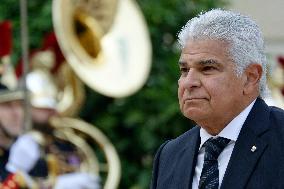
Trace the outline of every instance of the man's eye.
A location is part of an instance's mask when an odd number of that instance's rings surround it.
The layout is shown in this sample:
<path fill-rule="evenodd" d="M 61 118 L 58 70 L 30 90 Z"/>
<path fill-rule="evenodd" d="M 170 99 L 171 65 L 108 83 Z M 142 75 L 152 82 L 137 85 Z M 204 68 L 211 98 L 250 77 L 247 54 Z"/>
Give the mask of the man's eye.
<path fill-rule="evenodd" d="M 181 74 L 185 74 L 190 70 L 187 68 L 180 68 L 180 72 Z"/>
<path fill-rule="evenodd" d="M 205 68 L 204 66 L 202 70 L 205 71 L 212 71 L 216 69 L 214 66 L 205 66 Z"/>

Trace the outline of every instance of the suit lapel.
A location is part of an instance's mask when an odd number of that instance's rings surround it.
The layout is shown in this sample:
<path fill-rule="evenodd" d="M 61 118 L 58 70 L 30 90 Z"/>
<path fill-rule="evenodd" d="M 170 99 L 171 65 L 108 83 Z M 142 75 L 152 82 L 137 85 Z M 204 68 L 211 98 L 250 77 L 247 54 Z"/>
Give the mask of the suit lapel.
<path fill-rule="evenodd" d="M 177 165 L 175 171 L 175 179 L 177 184 L 178 185 L 174 187 L 177 189 L 191 189 L 192 181 L 194 170 L 196 164 L 198 149 L 199 151 L 200 141 L 200 136 L 199 134 L 200 128 L 196 126 L 195 130 L 190 137 L 187 144 L 184 148 L 180 160 Z"/>
<path fill-rule="evenodd" d="M 233 151 L 222 182 L 221 189 L 230 188 L 230 189 L 239 188 L 244 188 L 250 176 L 254 169 L 254 166 L 257 164 L 258 160 L 264 152 L 267 146 L 266 141 L 261 138 L 262 134 L 268 131 L 269 127 L 269 109 L 267 105 L 261 99 L 257 99 L 256 103 L 254 105 L 243 126 L 237 140 Z"/>

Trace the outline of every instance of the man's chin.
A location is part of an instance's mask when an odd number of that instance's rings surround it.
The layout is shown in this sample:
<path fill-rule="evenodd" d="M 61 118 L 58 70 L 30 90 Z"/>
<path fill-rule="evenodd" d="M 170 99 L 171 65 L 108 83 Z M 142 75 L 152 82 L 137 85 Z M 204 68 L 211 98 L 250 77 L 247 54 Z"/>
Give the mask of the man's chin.
<path fill-rule="evenodd" d="M 184 111 L 184 116 L 196 122 L 198 122 L 198 120 L 203 120 L 206 116 L 206 114 L 202 111 L 199 109 L 193 108 L 191 108 Z"/>
<path fill-rule="evenodd" d="M 2 133 L 3 131 L 5 135 L 10 138 L 14 138 L 20 135 L 21 134 L 21 130 L 15 129 L 14 131 L 14 129 L 2 127 Z"/>

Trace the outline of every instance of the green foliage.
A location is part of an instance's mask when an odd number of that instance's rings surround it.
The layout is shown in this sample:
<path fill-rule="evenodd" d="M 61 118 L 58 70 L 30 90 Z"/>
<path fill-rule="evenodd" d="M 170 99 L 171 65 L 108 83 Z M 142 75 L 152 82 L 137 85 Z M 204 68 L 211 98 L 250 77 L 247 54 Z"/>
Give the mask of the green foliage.
<path fill-rule="evenodd" d="M 153 157 L 157 149 L 165 140 L 176 137 L 193 126 L 192 122 L 181 115 L 177 99 L 177 83 L 179 72 L 177 64 L 179 56 L 179 52 L 176 41 L 176 34 L 189 18 L 193 17 L 201 11 L 205 11 L 211 8 L 219 6 L 224 4 L 224 0 L 139 0 L 138 3 L 144 14 L 149 27 L 153 49 L 153 57 L 151 73 L 147 82 L 141 90 L 135 94 L 129 97 L 120 99 L 113 99 L 105 97 L 97 93 L 86 87 L 87 99 L 79 116 L 89 122 L 94 124 L 106 134 L 115 146 L 120 156 L 122 167 L 122 177 L 120 188 L 140 189 L 149 188 L 151 176 Z M 52 29 L 51 16 L 51 0 L 46 1 L 29 1 L 29 21 L 30 43 L 31 48 L 39 47 L 44 34 Z M 18 0 L 2 0 L 0 7 L 0 20 L 7 19 L 12 19 L 15 28 L 14 37 L 15 57 L 19 57 L 20 50 L 19 25 L 19 13 Z"/>
<path fill-rule="evenodd" d="M 41 46 L 42 39 L 44 35 L 52 29 L 51 6 L 51 0 L 41 1 L 33 0 L 35 1 L 28 1 L 28 21 L 29 35 L 29 43 L 30 49 L 34 49 Z M 4 20 L 9 20 L 12 22 L 13 32 L 13 50 L 12 59 L 14 64 L 16 64 L 18 60 L 21 55 L 21 37 L 20 24 L 21 26 L 20 19 L 20 0 L 2 0 L 0 7 L 0 22 Z"/>

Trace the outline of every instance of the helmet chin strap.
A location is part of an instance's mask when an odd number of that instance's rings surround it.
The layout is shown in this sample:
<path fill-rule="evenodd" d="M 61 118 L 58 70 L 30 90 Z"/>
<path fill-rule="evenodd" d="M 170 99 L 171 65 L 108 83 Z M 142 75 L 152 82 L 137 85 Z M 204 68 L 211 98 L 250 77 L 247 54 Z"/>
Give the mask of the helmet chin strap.
<path fill-rule="evenodd" d="M 5 137 L 10 138 L 12 139 L 17 137 L 19 135 L 14 135 L 9 132 L 4 126 L 3 128 L 3 125 L 0 121 L 0 132 L 2 132 L 2 133 Z"/>
<path fill-rule="evenodd" d="M 13 137 L 3 126 L 1 122 L 0 123 L 0 131 L 4 136 L 8 138 L 12 138 Z"/>
<path fill-rule="evenodd" d="M 2 136 L 1 137 L 2 139 L 0 140 L 2 141 L 0 145 L 0 147 L 2 147 L 6 149 L 10 148 L 9 147 L 12 143 L 14 138 L 16 138 L 16 136 L 11 135 L 3 126 L 1 122 L 0 123 L 0 132 Z M 2 138 L 3 136 L 5 138 Z"/>

